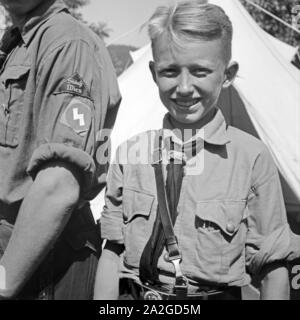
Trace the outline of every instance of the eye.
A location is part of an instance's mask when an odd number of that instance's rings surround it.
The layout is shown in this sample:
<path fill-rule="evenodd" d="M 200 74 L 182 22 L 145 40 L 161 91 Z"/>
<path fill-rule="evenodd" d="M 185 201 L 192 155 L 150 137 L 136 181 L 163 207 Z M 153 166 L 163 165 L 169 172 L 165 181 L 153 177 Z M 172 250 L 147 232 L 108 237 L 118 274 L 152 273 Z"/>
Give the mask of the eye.
<path fill-rule="evenodd" d="M 202 77 L 206 77 L 208 73 L 206 73 L 208 72 L 200 69 L 196 69 L 198 70 L 193 70 L 192 74 L 197 77 L 202 78 Z"/>
<path fill-rule="evenodd" d="M 195 77 L 202 78 L 208 76 L 212 71 L 208 69 L 204 68 L 193 68 L 191 71 L 191 72 Z"/>
<path fill-rule="evenodd" d="M 164 77 L 176 77 L 178 74 L 178 70 L 175 68 L 165 68 L 167 69 L 162 69 L 158 71 L 159 76 Z"/>

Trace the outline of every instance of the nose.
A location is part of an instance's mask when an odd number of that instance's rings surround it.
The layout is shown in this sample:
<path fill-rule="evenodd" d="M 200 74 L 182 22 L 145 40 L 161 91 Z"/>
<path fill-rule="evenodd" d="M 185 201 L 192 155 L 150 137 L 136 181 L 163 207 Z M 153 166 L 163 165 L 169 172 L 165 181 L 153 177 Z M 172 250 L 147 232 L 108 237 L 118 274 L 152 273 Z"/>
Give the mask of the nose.
<path fill-rule="evenodd" d="M 176 93 L 181 96 L 188 96 L 192 94 L 193 94 L 193 86 L 191 77 L 188 72 L 185 71 L 181 73 L 178 79 L 178 85 L 177 83 Z"/>

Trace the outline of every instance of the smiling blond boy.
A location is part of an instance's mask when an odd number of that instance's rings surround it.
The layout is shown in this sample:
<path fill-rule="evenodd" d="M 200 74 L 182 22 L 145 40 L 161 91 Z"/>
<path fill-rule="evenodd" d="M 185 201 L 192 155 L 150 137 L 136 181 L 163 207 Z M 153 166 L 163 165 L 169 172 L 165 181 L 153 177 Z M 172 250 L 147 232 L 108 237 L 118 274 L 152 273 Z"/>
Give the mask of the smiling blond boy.
<path fill-rule="evenodd" d="M 150 137 L 146 150 L 150 150 L 149 163 L 132 163 L 124 156 L 134 142 L 136 149 L 145 150 L 144 139 L 134 139 L 120 146 L 117 152 L 118 161 L 110 168 L 107 185 L 106 202 L 101 221 L 102 236 L 107 242 L 99 263 L 95 292 L 95 299 L 114 299 L 118 298 L 119 276 L 132 279 L 128 281 L 132 296 L 136 299 L 175 299 L 177 294 L 174 290 L 176 272 L 168 257 L 159 210 L 160 206 L 154 166 L 158 144 L 152 141 L 161 136 L 159 149 L 165 154 L 167 159 L 181 159 L 182 176 L 175 181 L 182 180 L 179 195 L 172 198 L 168 190 L 169 164 L 163 163 L 164 176 L 170 210 L 175 200 L 174 231 L 181 256 L 180 268 L 187 285 L 186 299 L 241 299 L 241 288 L 251 283 L 249 274 L 261 276 L 261 299 L 287 299 L 289 295 L 288 274 L 283 262 L 289 254 L 289 229 L 277 170 L 265 145 L 255 138 L 237 129 L 227 125 L 217 103 L 221 90 L 231 85 L 238 71 L 238 63 L 231 60 L 232 25 L 228 17 L 220 7 L 200 1 L 182 1 L 175 5 L 158 7 L 148 22 L 148 27 L 153 53 L 150 69 L 161 99 L 168 112 L 163 120 L 163 129 L 158 132 L 149 132 L 141 134 Z M 202 164 L 196 174 L 191 165 L 197 161 Z M 119 267 L 119 255 L 123 252 L 121 271 Z M 161 246 L 158 250 L 153 243 Z M 149 269 L 145 276 L 144 268 Z"/>

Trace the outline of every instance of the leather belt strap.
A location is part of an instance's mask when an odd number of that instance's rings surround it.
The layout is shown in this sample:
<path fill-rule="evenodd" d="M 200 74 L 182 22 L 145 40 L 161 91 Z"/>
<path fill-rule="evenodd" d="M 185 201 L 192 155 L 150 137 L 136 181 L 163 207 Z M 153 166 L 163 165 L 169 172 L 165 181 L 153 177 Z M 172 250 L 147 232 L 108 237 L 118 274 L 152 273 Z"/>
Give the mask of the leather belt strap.
<path fill-rule="evenodd" d="M 173 293 L 162 287 L 156 286 L 146 285 L 135 281 L 131 279 L 127 279 L 130 287 L 135 299 L 152 300 L 176 300 L 180 298 L 174 292 Z M 183 300 L 208 300 L 215 297 L 219 297 L 227 292 L 235 289 L 235 287 L 231 289 L 232 288 L 208 288 L 208 286 L 205 290 L 197 292 L 191 293 L 182 297 Z"/>
<path fill-rule="evenodd" d="M 161 148 L 159 150 L 160 154 L 158 163 L 153 165 L 155 173 L 159 210 L 158 210 L 163 228 L 164 233 L 166 240 L 165 244 L 168 252 L 168 260 L 173 263 L 175 271 L 175 282 L 174 291 L 177 299 L 185 299 L 187 295 L 187 287 L 188 283 L 186 278 L 183 274 L 180 267 L 181 258 L 181 254 L 178 247 L 178 242 L 174 232 L 173 225 L 171 217 L 167 200 L 166 190 L 164 184 L 164 180 L 162 164 Z M 161 135 L 158 139 L 162 139 Z M 159 145 L 161 146 L 161 140 Z M 173 162 L 173 159 L 169 160 Z"/>
<path fill-rule="evenodd" d="M 159 212 L 166 240 L 166 244 L 167 250 L 169 254 L 169 261 L 177 260 L 181 260 L 181 255 L 179 251 L 178 246 L 177 239 L 174 233 L 170 214 L 168 206 L 166 199 L 166 191 L 164 185 L 164 181 L 162 169 L 162 162 L 153 165 L 155 172 L 157 192 L 158 202 L 159 208 Z"/>
<path fill-rule="evenodd" d="M 166 247 L 168 254 L 168 261 L 174 265 L 176 279 L 174 289 L 181 300 L 187 293 L 187 282 L 181 271 L 180 265 L 181 259 L 181 255 L 179 251 L 177 239 L 174 233 L 173 226 L 175 224 L 177 213 L 177 207 L 183 175 L 183 165 L 181 162 L 178 164 L 174 162 L 174 143 L 170 138 L 170 152 L 171 158 L 167 166 L 167 177 L 166 182 L 167 186 L 165 188 L 164 170 L 162 156 L 162 149 L 163 133 L 161 130 L 157 132 L 155 139 L 155 146 L 153 154 L 154 157 L 152 166 L 153 166 L 155 176 L 158 202 L 156 219 L 154 223 L 152 233 L 145 247 L 140 260 L 140 279 L 142 283 L 147 284 L 156 285 L 160 283 L 157 265 L 158 260 L 162 253 L 164 247 Z"/>

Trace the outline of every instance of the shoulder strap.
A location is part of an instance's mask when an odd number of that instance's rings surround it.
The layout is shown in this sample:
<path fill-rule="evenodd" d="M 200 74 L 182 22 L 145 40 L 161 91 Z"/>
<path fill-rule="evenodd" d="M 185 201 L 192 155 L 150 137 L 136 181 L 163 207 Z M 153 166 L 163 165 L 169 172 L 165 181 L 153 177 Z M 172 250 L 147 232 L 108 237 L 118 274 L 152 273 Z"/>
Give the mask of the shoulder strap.
<path fill-rule="evenodd" d="M 181 259 L 181 255 L 178 246 L 177 239 L 175 235 L 168 205 L 167 201 L 166 190 L 164 184 L 163 172 L 162 167 L 162 163 L 161 161 L 158 163 L 153 165 L 155 173 L 155 176 L 157 192 L 158 204 L 159 208 L 158 213 L 160 217 L 165 237 L 167 250 L 169 254 L 169 260 L 174 259 Z"/>
<path fill-rule="evenodd" d="M 171 159 L 168 168 L 168 174 L 167 181 L 170 185 L 174 182 L 171 178 L 174 173 L 174 166 L 180 166 L 180 169 L 178 177 L 172 177 L 178 179 L 178 186 L 175 185 L 173 190 L 167 194 L 164 180 L 162 158 L 162 134 L 160 133 L 158 140 L 158 150 L 159 156 L 156 163 L 153 164 L 155 176 L 157 193 L 158 205 L 156 221 L 155 221 L 152 234 L 143 252 L 140 263 L 140 277 L 142 282 L 159 283 L 158 278 L 157 265 L 158 259 L 162 252 L 165 243 L 169 255 L 168 260 L 174 264 L 176 279 L 175 286 L 174 288 L 177 296 L 181 298 L 186 295 L 187 285 L 180 268 L 181 255 L 179 251 L 177 239 L 174 232 L 173 225 L 175 222 L 177 214 L 173 212 L 171 217 L 169 205 L 170 205 L 173 211 L 176 211 L 182 180 L 182 164 L 174 164 L 174 159 Z M 175 196 L 169 195 L 176 192 Z"/>

